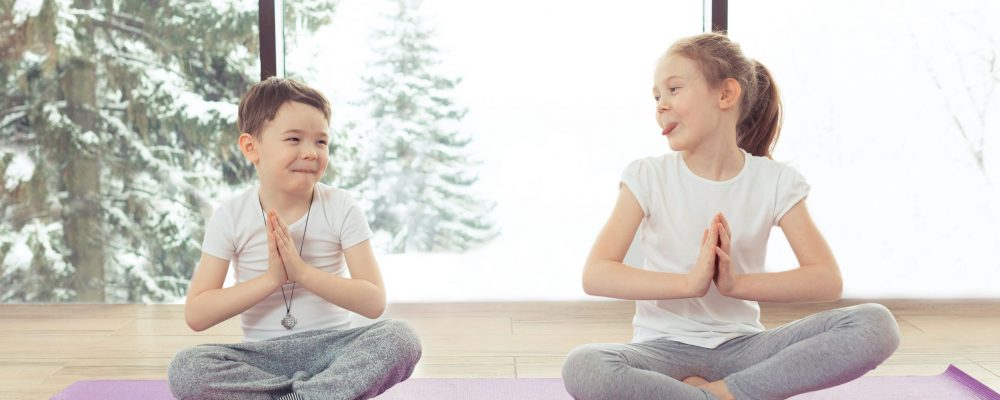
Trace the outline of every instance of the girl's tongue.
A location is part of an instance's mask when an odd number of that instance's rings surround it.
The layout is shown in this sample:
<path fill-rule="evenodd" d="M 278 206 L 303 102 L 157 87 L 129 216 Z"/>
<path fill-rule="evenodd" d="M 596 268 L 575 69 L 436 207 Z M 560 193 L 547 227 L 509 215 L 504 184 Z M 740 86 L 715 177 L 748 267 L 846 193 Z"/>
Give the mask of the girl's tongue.
<path fill-rule="evenodd" d="M 674 122 L 667 125 L 662 132 L 662 135 L 666 136 L 667 135 L 668 135 L 677 127 L 678 123 Z"/>

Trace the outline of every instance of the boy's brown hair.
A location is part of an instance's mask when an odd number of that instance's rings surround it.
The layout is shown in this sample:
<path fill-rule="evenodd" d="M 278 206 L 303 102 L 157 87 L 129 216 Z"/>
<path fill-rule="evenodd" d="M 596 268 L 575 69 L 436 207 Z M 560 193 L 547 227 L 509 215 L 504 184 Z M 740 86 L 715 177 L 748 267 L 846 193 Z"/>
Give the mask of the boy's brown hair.
<path fill-rule="evenodd" d="M 281 106 L 289 101 L 298 102 L 312 106 L 321 111 L 328 122 L 331 114 L 329 101 L 317 90 L 301 82 L 292 79 L 271 77 L 252 86 L 239 103 L 237 124 L 241 133 L 248 133 L 259 139 L 264 125 L 274 117 Z"/>

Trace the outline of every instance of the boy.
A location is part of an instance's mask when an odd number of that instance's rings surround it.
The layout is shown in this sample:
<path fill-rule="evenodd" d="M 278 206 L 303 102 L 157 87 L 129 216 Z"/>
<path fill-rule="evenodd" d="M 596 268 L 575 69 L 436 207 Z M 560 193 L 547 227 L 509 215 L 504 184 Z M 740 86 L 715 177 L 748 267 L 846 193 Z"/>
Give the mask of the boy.
<path fill-rule="evenodd" d="M 270 78 L 253 86 L 240 102 L 238 118 L 240 150 L 256 168 L 260 184 L 223 203 L 214 213 L 206 228 L 201 259 L 191 281 L 185 305 L 185 321 L 194 331 L 202 331 L 239 314 L 242 320 L 244 343 L 196 346 L 177 353 L 168 370 L 171 391 L 180 399 L 367 399 L 408 378 L 422 353 L 418 337 L 407 325 L 389 319 L 367 327 L 349 328 L 348 310 L 375 319 L 384 312 L 386 301 L 384 285 L 368 239 L 373 235 L 363 213 L 345 191 L 320 183 L 328 162 L 330 104 L 320 92 L 294 80 Z M 236 285 L 222 289 L 229 265 L 234 268 Z M 351 277 L 345 278 L 345 259 Z"/>

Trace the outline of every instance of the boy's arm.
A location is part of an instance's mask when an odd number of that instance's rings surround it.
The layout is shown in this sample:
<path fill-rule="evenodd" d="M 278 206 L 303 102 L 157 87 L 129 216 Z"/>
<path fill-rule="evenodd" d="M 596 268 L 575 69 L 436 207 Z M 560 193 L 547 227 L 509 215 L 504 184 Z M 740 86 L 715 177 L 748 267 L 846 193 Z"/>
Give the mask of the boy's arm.
<path fill-rule="evenodd" d="M 301 285 L 313 293 L 336 305 L 371 319 L 377 318 L 382 315 L 386 307 L 386 297 L 385 290 L 379 267 L 372 250 L 368 239 L 343 251 L 351 278 L 345 278 L 331 274 L 310 266 L 301 269 L 300 275 L 293 278 Z"/>
<path fill-rule="evenodd" d="M 195 331 L 202 331 L 243 312 L 259 302 L 275 291 L 281 284 L 270 274 L 265 274 L 228 288 L 222 289 L 229 265 L 229 261 L 207 254 L 203 252 L 189 287 L 185 305 L 185 320 L 189 327 Z"/>
<path fill-rule="evenodd" d="M 800 265 L 797 269 L 781 272 L 737 275 L 734 287 L 727 293 L 722 294 L 731 297 L 748 300 L 772 302 L 811 302 L 834 301 L 840 299 L 842 288 L 842 280 L 838 265 L 831 250 L 811 218 L 803 199 L 784 215 L 779 223 L 795 254 Z"/>
<path fill-rule="evenodd" d="M 377 318 L 384 312 L 386 305 L 386 295 L 378 264 L 371 248 L 369 240 L 365 240 L 344 250 L 345 259 L 352 278 L 345 278 L 328 273 L 304 262 L 301 257 L 285 223 L 276 212 L 271 211 L 269 219 L 277 245 L 278 254 L 283 262 L 288 279 L 298 283 L 313 293 L 333 304 L 372 319 Z"/>

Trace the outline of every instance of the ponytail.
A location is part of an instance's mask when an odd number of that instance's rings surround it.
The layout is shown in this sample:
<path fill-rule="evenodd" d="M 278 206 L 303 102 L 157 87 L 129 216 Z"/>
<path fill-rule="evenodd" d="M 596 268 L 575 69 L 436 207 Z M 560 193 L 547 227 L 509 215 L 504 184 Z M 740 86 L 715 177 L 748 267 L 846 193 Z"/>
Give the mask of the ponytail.
<path fill-rule="evenodd" d="M 754 96 L 743 103 L 749 105 L 748 110 L 742 113 L 743 117 L 737 126 L 737 142 L 740 148 L 753 155 L 771 158 L 771 154 L 779 136 L 783 117 L 779 90 L 773 80 L 769 70 L 757 60 L 752 60 L 751 75 L 753 79 L 752 85 L 756 86 L 755 90 L 749 92 Z"/>

